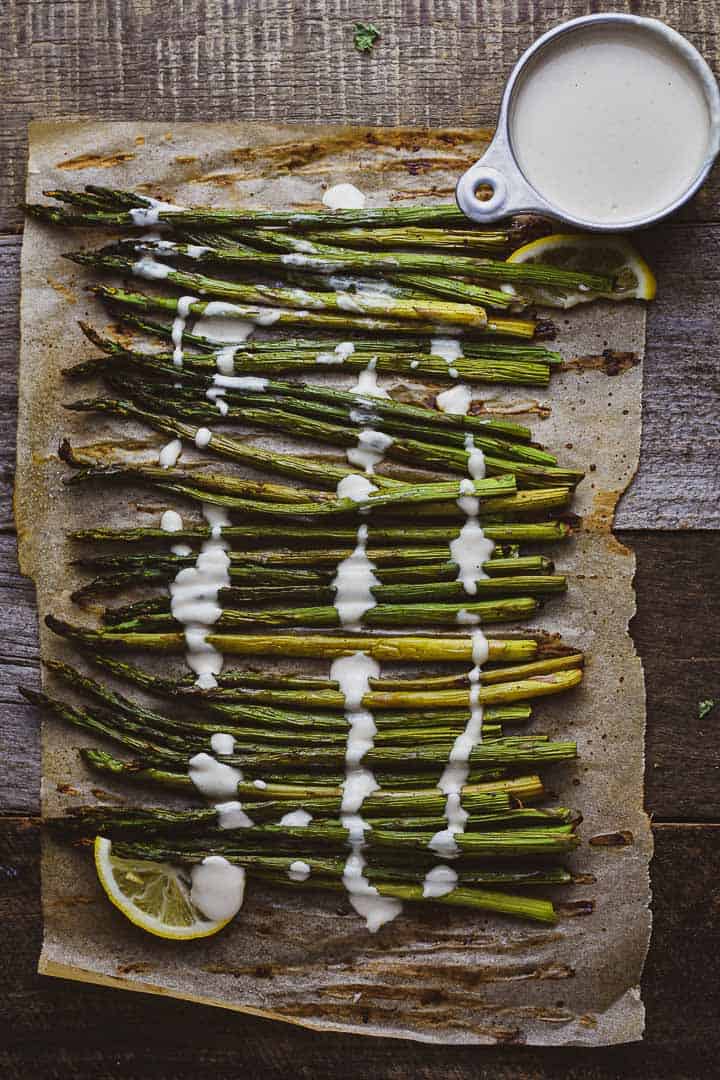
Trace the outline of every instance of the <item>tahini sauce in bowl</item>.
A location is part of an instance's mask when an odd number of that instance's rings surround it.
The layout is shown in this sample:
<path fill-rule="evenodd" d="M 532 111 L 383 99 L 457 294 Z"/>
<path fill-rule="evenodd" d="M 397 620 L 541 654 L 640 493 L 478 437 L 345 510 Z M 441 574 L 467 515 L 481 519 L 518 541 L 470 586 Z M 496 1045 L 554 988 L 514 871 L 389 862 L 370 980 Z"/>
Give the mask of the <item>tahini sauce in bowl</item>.
<path fill-rule="evenodd" d="M 702 84 L 682 55 L 659 37 L 620 23 L 584 27 L 584 33 L 570 33 L 553 38 L 532 58 L 515 86 L 509 111 L 509 136 L 516 162 L 526 179 L 545 200 L 572 217 L 599 224 L 616 224 L 650 218 L 662 212 L 686 192 L 703 168 L 709 151 L 711 119 Z"/>

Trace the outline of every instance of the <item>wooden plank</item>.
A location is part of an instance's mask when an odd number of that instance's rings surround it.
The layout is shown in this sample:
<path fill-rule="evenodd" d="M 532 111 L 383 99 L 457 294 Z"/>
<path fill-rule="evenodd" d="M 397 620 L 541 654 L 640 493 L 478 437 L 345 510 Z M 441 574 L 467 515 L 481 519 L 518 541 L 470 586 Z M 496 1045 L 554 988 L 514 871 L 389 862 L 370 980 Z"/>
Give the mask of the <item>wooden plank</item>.
<path fill-rule="evenodd" d="M 365 1 L 359 9 L 347 0 L 320 0 L 312 5 L 285 0 L 235 4 L 186 0 L 169 19 L 167 7 L 131 0 L 119 6 L 112 0 L 68 0 L 62 4 L 31 0 L 7 0 L 0 15 L 3 62 L 0 66 L 0 98 L 7 106 L 0 138 L 0 230 L 19 225 L 28 120 L 73 115 L 100 116 L 108 119 L 225 120 L 232 116 L 250 119 L 431 125 L 493 125 L 505 78 L 520 53 L 535 37 L 561 20 L 597 10 L 592 0 L 560 0 L 542 4 L 519 0 L 490 0 L 478 5 L 453 0 Z M 717 32 L 717 8 L 713 0 L 646 0 L 641 14 L 663 18 L 689 38 L 720 71 L 720 39 Z M 357 54 L 352 43 L 352 24 L 358 16 L 377 25 L 383 35 L 372 56 Z M 685 214 L 695 220 L 717 219 L 718 174 Z M 633 0 L 616 0 L 616 10 L 637 11 Z"/>
<path fill-rule="evenodd" d="M 637 576 L 638 612 L 631 629 L 645 666 L 648 695 L 646 806 L 657 819 L 720 820 L 720 789 L 717 784 L 720 750 L 713 736 L 714 716 L 698 719 L 698 701 L 709 698 L 720 700 L 717 649 L 717 627 L 720 622 L 720 570 L 716 533 L 621 533 L 622 540 L 637 551 Z M 0 789 L 0 813 L 38 814 L 39 770 L 36 714 L 18 696 L 15 683 L 37 681 L 37 650 L 35 616 L 31 587 L 16 575 L 12 537 L 0 536 L 0 617 L 6 629 L 0 667 L 3 690 L 0 705 L 0 720 L 4 735 L 4 753 L 11 782 Z"/>
<path fill-rule="evenodd" d="M 718 466 L 718 442 L 720 438 L 720 381 L 717 376 L 717 358 L 720 347 L 720 329 L 717 316 L 717 269 L 720 252 L 720 230 L 716 227 L 667 224 L 634 236 L 658 276 L 658 296 L 648 309 L 643 396 L 642 446 L 638 475 L 619 507 L 615 527 L 622 529 L 718 528 L 720 524 L 720 470 Z"/>
<path fill-rule="evenodd" d="M 707 964 L 720 947 L 718 925 L 707 918 L 720 875 L 720 827 L 661 827 L 656 830 L 656 853 L 652 869 L 655 920 L 653 941 L 642 986 L 647 1009 L 647 1033 L 645 1043 L 608 1049 L 454 1048 L 383 1039 L 354 1039 L 332 1034 L 322 1035 L 292 1027 L 163 999 L 41 978 L 34 972 L 41 939 L 38 869 L 38 824 L 29 820 L 0 820 L 0 867 L 5 883 L 0 893 L 0 918 L 13 948 L 0 951 L 0 978 L 5 991 L 0 1002 L 0 1025 L 6 1033 L 0 1057 L 6 1079 L 70 1075 L 79 1080 L 95 1080 L 99 1076 L 122 1076 L 124 1080 L 172 1077 L 176 1080 L 249 1075 L 260 1080 L 292 1076 L 304 1080 L 322 1076 L 411 1078 L 421 1080 L 441 1075 L 449 1080 L 483 1077 L 548 1080 L 567 1075 L 579 1080 L 611 1080 L 618 1076 L 678 1078 L 711 1076 L 720 1050 L 720 1038 Z M 564 995 L 558 983 L 558 1004 Z"/>

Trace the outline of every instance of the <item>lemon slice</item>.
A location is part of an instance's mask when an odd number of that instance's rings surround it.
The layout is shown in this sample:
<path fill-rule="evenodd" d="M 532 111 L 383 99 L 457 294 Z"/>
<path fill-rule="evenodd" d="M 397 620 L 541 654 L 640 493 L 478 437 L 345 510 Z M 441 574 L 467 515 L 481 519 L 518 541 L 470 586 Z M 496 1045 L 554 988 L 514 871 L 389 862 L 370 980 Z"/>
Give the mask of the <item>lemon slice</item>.
<path fill-rule="evenodd" d="M 614 236 L 579 234 L 552 234 L 535 240 L 514 251 L 506 261 L 512 264 L 537 263 L 586 272 L 611 275 L 616 280 L 616 287 L 611 293 L 601 293 L 588 290 L 574 290 L 523 284 L 521 290 L 523 297 L 545 306 L 567 308 L 599 298 L 615 300 L 639 299 L 652 300 L 656 292 L 656 280 L 649 266 L 630 243 L 621 237 Z M 504 291 L 515 293 L 513 286 L 503 286 Z"/>
<path fill-rule="evenodd" d="M 208 919 L 190 899 L 191 885 L 188 874 L 168 863 L 121 858 L 112 854 L 112 845 L 109 839 L 97 836 L 94 845 L 94 858 L 99 881 L 111 902 L 135 925 L 156 936 L 174 940 L 191 940 L 213 935 L 223 928 L 233 918 Z"/>

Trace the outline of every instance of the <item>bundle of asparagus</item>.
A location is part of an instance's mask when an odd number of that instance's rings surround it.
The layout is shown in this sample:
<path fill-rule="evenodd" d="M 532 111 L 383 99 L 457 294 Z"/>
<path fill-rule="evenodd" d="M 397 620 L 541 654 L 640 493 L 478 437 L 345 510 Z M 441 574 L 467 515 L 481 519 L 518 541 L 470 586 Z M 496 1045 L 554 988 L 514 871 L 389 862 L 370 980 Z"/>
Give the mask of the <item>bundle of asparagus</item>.
<path fill-rule="evenodd" d="M 494 259 L 525 239 L 520 223 L 500 233 L 465 229 L 453 207 L 308 214 L 183 209 L 127 192 L 88 186 L 83 192 L 50 192 L 65 208 L 27 207 L 50 224 L 130 230 L 162 226 L 164 239 L 126 235 L 98 251 L 70 254 L 82 266 L 152 283 L 149 293 L 103 284 L 95 292 L 138 337 L 117 339 L 81 326 L 99 355 L 66 367 L 68 385 L 99 376 L 101 392 L 67 403 L 73 413 L 102 413 L 170 438 L 156 461 L 108 451 L 107 443 L 60 447 L 70 490 L 117 483 L 178 501 L 157 526 L 109 523 L 72 530 L 76 568 L 95 576 L 77 586 L 72 598 L 99 616 L 93 628 L 47 616 L 48 625 L 107 675 L 166 703 L 149 705 L 56 660 L 46 667 L 75 697 L 23 690 L 27 698 L 83 732 L 124 747 L 131 761 L 87 745 L 80 753 L 91 768 L 122 779 L 210 800 L 209 809 L 84 807 L 52 824 L 72 838 L 110 838 L 118 868 L 169 862 L 186 868 L 188 882 L 210 860 L 285 887 L 343 888 L 373 929 L 399 912 L 399 900 L 440 902 L 553 922 L 553 903 L 524 892 L 528 887 L 571 884 L 570 870 L 549 864 L 578 846 L 576 812 L 536 805 L 546 793 L 536 769 L 576 758 L 575 743 L 517 731 L 530 720 L 532 700 L 572 690 L 582 679 L 583 654 L 528 631 L 486 636 L 480 625 L 523 621 L 568 586 L 548 555 L 525 547 L 567 540 L 574 529 L 568 506 L 584 472 L 564 465 L 523 424 L 471 412 L 468 384 L 490 382 L 546 386 L 560 354 L 530 340 L 549 329 L 521 313 L 526 301 L 508 284 L 613 291 L 607 275 Z M 462 384 L 415 405 L 392 399 L 376 382 L 383 372 Z M 223 668 L 223 657 L 332 661 L 331 672 Z M 116 655 L 139 650 L 147 657 L 185 653 L 193 676 L 156 671 Z M 259 429 L 297 438 L 298 451 L 280 453 L 248 440 Z M 462 664 L 462 673 L 431 675 L 388 672 L 387 664 Z M 354 389 L 294 378 L 341 371 L 358 373 Z M 288 340 L 283 330 L 310 325 L 318 337 Z M 100 607 L 100 598 L 131 592 L 116 604 Z M 306 440 L 331 447 L 307 456 Z M 185 460 L 192 444 L 208 456 Z M 254 328 L 264 328 L 265 338 L 246 340 Z M 198 295 L 169 296 L 167 286 Z M 236 464 L 260 476 L 237 475 Z"/>

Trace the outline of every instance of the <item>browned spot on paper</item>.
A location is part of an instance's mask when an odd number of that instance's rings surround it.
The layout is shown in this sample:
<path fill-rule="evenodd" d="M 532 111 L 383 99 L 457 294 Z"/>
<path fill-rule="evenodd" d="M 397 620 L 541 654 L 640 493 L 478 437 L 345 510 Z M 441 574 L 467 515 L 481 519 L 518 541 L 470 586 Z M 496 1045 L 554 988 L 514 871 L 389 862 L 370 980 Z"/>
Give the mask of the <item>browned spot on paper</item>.
<path fill-rule="evenodd" d="M 615 832 L 597 835 L 589 839 L 589 844 L 593 846 L 620 847 L 632 845 L 634 841 L 634 837 L 632 832 L 628 830 L 622 830 Z"/>
<path fill-rule="evenodd" d="M 77 304 L 77 297 L 76 295 L 69 286 L 55 279 L 48 277 L 47 282 L 51 287 L 55 291 L 71 304 Z"/>
<path fill-rule="evenodd" d="M 465 966 L 434 963 L 432 967 L 417 963 L 398 965 L 383 959 L 363 963 L 362 969 L 364 974 L 375 973 L 384 978 L 394 975 L 404 978 L 411 976 L 417 980 L 432 978 L 446 983 L 471 987 L 486 983 L 499 982 L 562 980 L 574 977 L 576 971 L 568 965 L 560 963 L 550 962 L 544 964 L 486 965 Z"/>
<path fill-rule="evenodd" d="M 289 991 L 294 997 L 308 999 L 312 997 L 332 998 L 337 1001 L 351 1001 L 355 1005 L 372 1000 L 395 1001 L 409 1004 L 413 1010 L 424 1009 L 433 1012 L 435 1016 L 457 1014 L 457 1007 L 467 1009 L 471 1008 L 473 1012 L 505 1017 L 534 1019 L 549 1023 L 566 1023 L 575 1019 L 575 1014 L 565 1009 L 544 1005 L 540 1006 L 502 1003 L 489 1001 L 483 996 L 464 990 L 457 992 L 440 986 L 429 986 L 419 987 L 413 984 L 386 985 L 380 984 L 351 983 L 339 985 L 323 986 L 309 990 Z"/>
<path fill-rule="evenodd" d="M 561 365 L 561 369 L 598 370 L 602 371 L 609 376 L 617 376 L 634 367 L 640 363 L 640 357 L 634 352 L 625 352 L 606 349 L 600 354 L 575 357 Z"/>
<path fill-rule="evenodd" d="M 536 414 L 540 419 L 547 419 L 551 414 L 551 406 L 546 403 L 542 403 L 535 399 L 527 399 L 509 402 L 504 402 L 493 399 L 475 399 L 471 404 L 469 411 L 470 415 L 494 415 L 498 416 L 507 415 Z"/>
<path fill-rule="evenodd" d="M 287 1004 L 273 1004 L 273 1013 L 295 1017 L 309 1017 L 313 1019 L 326 1019 L 336 1022 L 341 1021 L 386 1027 L 397 1021 L 401 1014 L 404 1021 L 412 1024 L 414 1028 L 433 1032 L 441 1018 L 445 1026 L 461 1031 L 468 1031 L 498 1043 L 516 1043 L 524 1041 L 519 1028 L 487 1024 L 479 1024 L 445 1010 L 417 1011 L 406 1007 L 378 1005 L 364 999 L 356 1003 L 351 1002 L 325 1003 L 316 1001 Z"/>
<path fill-rule="evenodd" d="M 64 170 L 74 170 L 78 171 L 93 168 L 113 168 L 135 158 L 135 153 L 127 151 L 119 151 L 109 155 L 90 154 L 82 155 L 63 162 L 56 163 L 56 168 Z"/>
<path fill-rule="evenodd" d="M 573 884 L 580 885 L 588 885 L 595 884 L 597 880 L 595 875 L 588 873 L 573 874 Z"/>
<path fill-rule="evenodd" d="M 105 329 L 105 333 L 113 336 L 118 343 L 130 349 L 134 346 L 134 336 L 129 332 L 124 330 L 122 326 L 118 324 L 109 324 Z"/>
<path fill-rule="evenodd" d="M 189 164 L 197 162 L 199 160 L 197 156 L 193 155 L 182 155 L 174 158 L 174 161 L 178 164 Z"/>
<path fill-rule="evenodd" d="M 435 171 L 462 171 L 475 161 L 475 154 L 468 155 L 446 155 L 434 157 L 397 158 L 371 163 L 369 170 L 380 173 L 393 172 L 403 170 L 412 175 L 423 175 Z M 362 168 L 365 169 L 365 161 Z"/>
<path fill-rule="evenodd" d="M 334 135 L 267 145 L 241 147 L 232 151 L 230 156 L 235 163 L 248 165 L 260 162 L 265 165 L 259 175 L 275 175 L 283 171 L 302 171 L 304 167 L 341 152 L 368 150 L 376 152 L 380 149 L 415 152 L 442 151 L 480 141 L 489 142 L 492 136 L 491 129 L 370 128 L 364 127 L 352 127 Z"/>
<path fill-rule="evenodd" d="M 61 909 L 65 908 L 71 908 L 79 904 L 84 905 L 90 905 L 96 903 L 96 897 L 92 896 L 73 895 L 71 896 L 55 897 L 52 899 L 44 900 L 44 907 Z"/>
<path fill-rule="evenodd" d="M 430 389 L 428 387 L 417 384 L 411 385 L 404 383 L 399 383 L 391 388 L 389 392 L 391 398 L 395 401 L 406 404 L 427 406 L 432 407 L 434 403 L 436 393 L 440 393 L 440 390 Z"/>
<path fill-rule="evenodd" d="M 83 794 L 75 788 L 69 783 L 64 783 L 62 784 L 56 784 L 56 790 L 60 793 L 65 795 L 74 796 L 78 796 Z"/>
<path fill-rule="evenodd" d="M 586 531 L 604 533 L 606 546 L 612 551 L 623 556 L 628 556 L 632 554 L 631 550 L 621 543 L 612 531 L 615 510 L 622 491 L 608 490 L 610 491 L 598 491 L 594 496 L 592 510 L 582 519 Z"/>
<path fill-rule="evenodd" d="M 569 918 L 591 915 L 595 909 L 595 900 L 584 899 L 583 900 L 571 901 L 556 904 L 556 909 L 559 915 Z"/>
<path fill-rule="evenodd" d="M 142 134 L 135 137 L 134 142 L 136 146 L 143 146 L 145 143 L 145 138 Z"/>
<path fill-rule="evenodd" d="M 584 1014 L 580 1016 L 578 1021 L 582 1026 L 590 1028 L 597 1028 L 597 1019 L 594 1015 L 590 1014 Z"/>
<path fill-rule="evenodd" d="M 139 973 L 148 973 L 154 970 L 154 965 L 148 962 L 141 961 L 130 963 L 117 965 L 116 970 L 119 975 L 125 975 Z"/>
<path fill-rule="evenodd" d="M 97 799 L 103 801 L 109 801 L 119 803 L 125 803 L 125 797 L 108 792 L 101 788 L 91 788 L 91 794 Z"/>
<path fill-rule="evenodd" d="M 397 189 L 390 194 L 389 202 L 412 200 L 420 198 L 446 197 L 454 195 L 455 188 L 451 186 L 445 186 L 435 185 L 428 188 L 411 190 L 401 189 Z"/>

